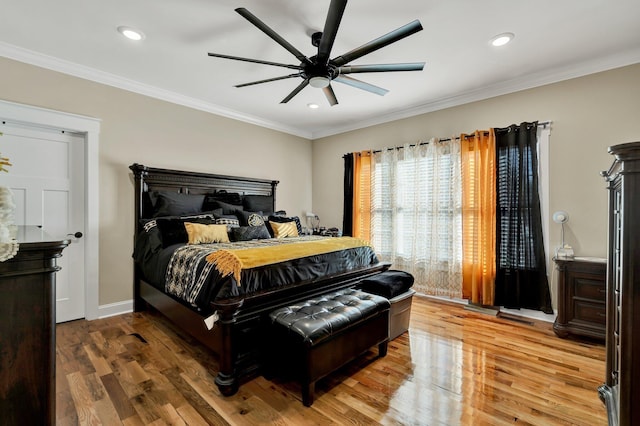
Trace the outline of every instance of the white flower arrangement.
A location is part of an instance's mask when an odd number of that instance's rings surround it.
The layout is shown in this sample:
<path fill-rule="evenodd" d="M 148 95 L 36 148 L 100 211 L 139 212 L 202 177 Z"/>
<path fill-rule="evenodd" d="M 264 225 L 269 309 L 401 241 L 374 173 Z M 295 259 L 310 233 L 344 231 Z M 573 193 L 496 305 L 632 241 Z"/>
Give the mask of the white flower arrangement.
<path fill-rule="evenodd" d="M 0 262 L 13 258 L 18 253 L 19 245 L 15 238 L 14 214 L 15 206 L 12 194 L 9 188 L 0 186 Z M 4 172 L 8 172 L 7 167 L 12 165 L 7 157 L 2 157 L 0 153 L 0 171 Z"/>
<path fill-rule="evenodd" d="M 0 171 L 8 172 L 7 167 L 12 165 L 7 157 L 2 157 L 0 152 Z M 0 132 L 0 136 L 4 135 L 2 133 L 2 132 Z"/>

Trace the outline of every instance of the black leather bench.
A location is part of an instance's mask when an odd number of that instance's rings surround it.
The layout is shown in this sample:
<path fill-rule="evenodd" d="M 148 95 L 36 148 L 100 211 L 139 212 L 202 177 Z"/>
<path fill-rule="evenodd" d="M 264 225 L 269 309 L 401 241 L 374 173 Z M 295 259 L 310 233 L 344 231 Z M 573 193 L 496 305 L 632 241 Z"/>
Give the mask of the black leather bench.
<path fill-rule="evenodd" d="M 269 314 L 272 326 L 270 365 L 276 366 L 275 370 L 288 370 L 295 373 L 302 386 L 302 398 L 304 406 L 311 406 L 314 401 L 315 382 L 364 353 L 373 346 L 378 345 L 379 358 L 386 355 L 389 336 L 389 313 L 390 303 L 386 298 L 352 289 L 345 289 L 275 310 Z"/>

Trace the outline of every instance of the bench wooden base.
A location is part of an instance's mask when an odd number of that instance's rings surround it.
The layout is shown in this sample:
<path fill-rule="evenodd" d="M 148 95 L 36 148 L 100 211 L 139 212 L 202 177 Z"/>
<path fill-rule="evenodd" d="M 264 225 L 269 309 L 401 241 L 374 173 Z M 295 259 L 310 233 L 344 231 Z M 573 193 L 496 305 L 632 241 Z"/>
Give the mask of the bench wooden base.
<path fill-rule="evenodd" d="M 305 358 L 306 359 L 301 380 L 303 404 L 308 407 L 313 404 L 315 392 L 315 382 L 365 353 L 373 346 L 378 345 L 378 357 L 386 356 L 388 344 L 388 311 L 384 311 L 377 315 L 353 326 L 331 339 L 324 342 L 318 346 L 307 348 Z"/>
<path fill-rule="evenodd" d="M 315 382 L 363 354 L 374 346 L 378 345 L 378 353 L 380 357 L 386 356 L 389 337 L 389 301 L 381 296 L 371 295 L 354 289 L 346 289 L 292 306 L 285 307 L 271 313 L 273 340 L 273 345 L 268 358 L 273 373 L 292 372 L 300 382 L 302 387 L 302 401 L 305 406 L 311 406 L 314 400 Z"/>

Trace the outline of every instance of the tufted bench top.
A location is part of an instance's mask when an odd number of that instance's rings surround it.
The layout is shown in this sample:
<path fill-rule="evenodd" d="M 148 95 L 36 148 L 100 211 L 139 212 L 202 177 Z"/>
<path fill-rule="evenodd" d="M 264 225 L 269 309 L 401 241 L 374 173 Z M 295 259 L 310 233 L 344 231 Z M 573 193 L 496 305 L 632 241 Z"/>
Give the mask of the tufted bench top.
<path fill-rule="evenodd" d="M 280 308 L 270 313 L 271 324 L 286 328 L 290 334 L 297 335 L 307 346 L 314 346 L 325 339 L 342 330 L 383 310 L 389 310 L 390 302 L 383 297 L 348 288 L 311 299 L 303 301 L 297 304 Z"/>

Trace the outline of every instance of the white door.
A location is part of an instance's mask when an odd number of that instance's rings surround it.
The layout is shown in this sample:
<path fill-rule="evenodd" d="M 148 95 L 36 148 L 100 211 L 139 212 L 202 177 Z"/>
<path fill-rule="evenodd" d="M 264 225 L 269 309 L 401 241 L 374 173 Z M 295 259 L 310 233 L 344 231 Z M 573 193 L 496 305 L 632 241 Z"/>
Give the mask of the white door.
<path fill-rule="evenodd" d="M 85 232 L 84 195 L 84 136 L 57 130 L 27 126 L 6 124 L 2 126 L 3 134 L 0 138 L 0 151 L 3 157 L 8 157 L 13 165 L 0 178 L 1 184 L 10 188 L 16 205 L 15 218 L 15 225 L 37 225 L 42 227 L 45 232 L 55 239 L 71 239 L 71 244 L 63 250 L 62 257 L 56 260 L 61 269 L 56 276 L 56 311 L 57 323 L 85 317 L 85 278 L 84 239 L 72 235 Z"/>

